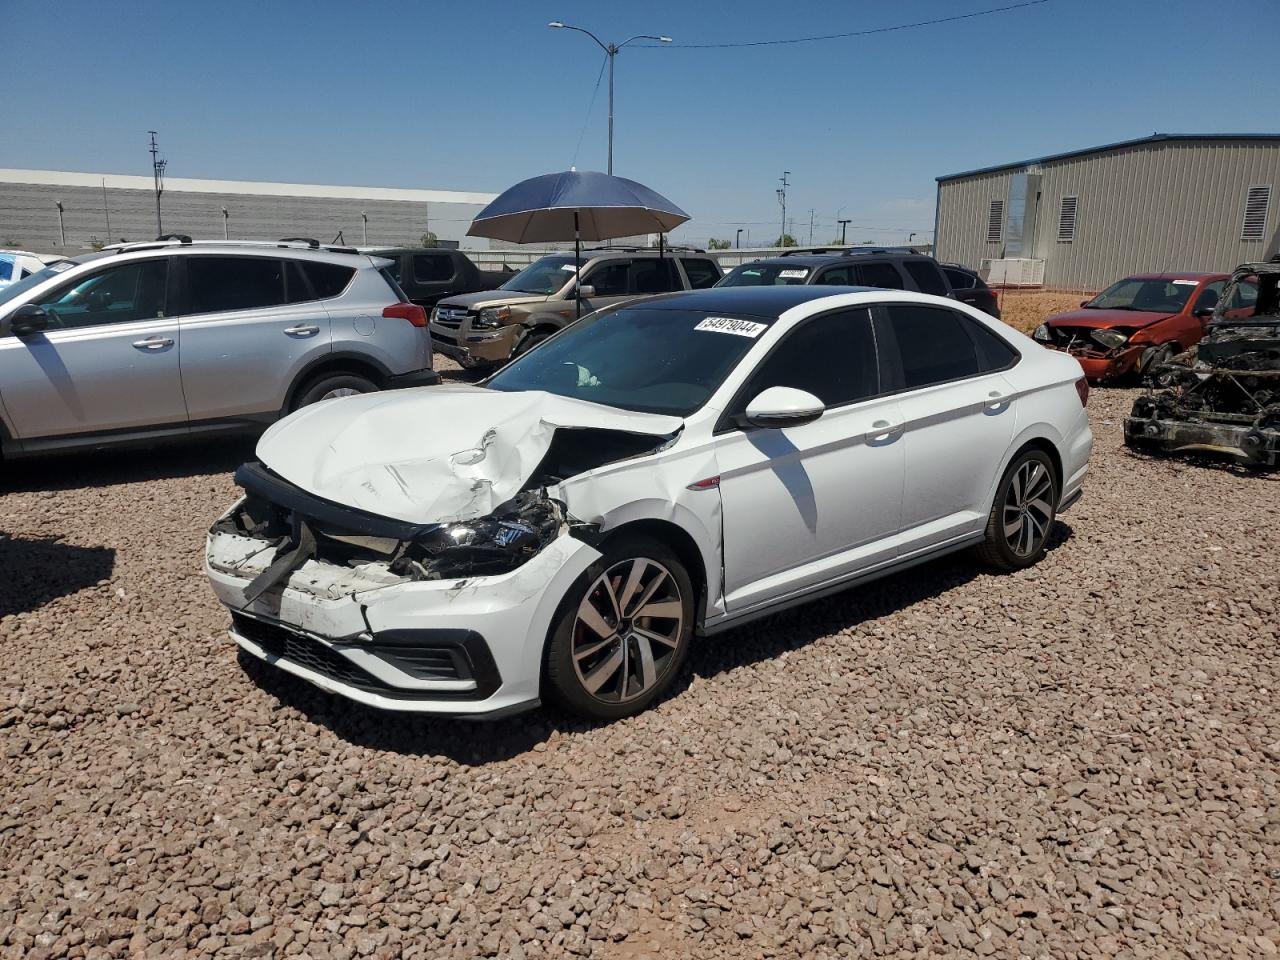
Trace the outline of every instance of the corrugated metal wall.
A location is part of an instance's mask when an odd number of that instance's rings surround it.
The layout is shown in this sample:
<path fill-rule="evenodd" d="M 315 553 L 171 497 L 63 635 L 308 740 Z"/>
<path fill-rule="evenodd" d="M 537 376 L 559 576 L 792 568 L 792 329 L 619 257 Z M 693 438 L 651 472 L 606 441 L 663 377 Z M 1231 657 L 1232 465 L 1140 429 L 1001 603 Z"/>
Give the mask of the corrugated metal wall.
<path fill-rule="evenodd" d="M 1033 255 L 1045 260 L 1045 286 L 1096 290 L 1129 273 L 1160 270 L 1227 271 L 1240 262 L 1265 258 L 1280 247 L 1280 143 L 1239 140 L 1199 140 L 1134 146 L 1022 168 L 1043 175 Z M 939 259 L 977 267 L 982 259 L 1002 256 L 1004 244 L 986 242 L 987 215 L 991 199 L 1007 199 L 1011 169 L 940 183 L 937 240 Z M 1247 189 L 1269 183 L 1272 195 L 1262 241 L 1240 240 Z M 1076 236 L 1070 243 L 1057 240 L 1061 198 L 1078 197 Z"/>
<path fill-rule="evenodd" d="M 228 231 L 231 239 L 273 240 L 288 236 L 306 236 L 330 243 L 341 229 L 348 245 L 363 242 L 361 212 L 368 213 L 368 243 L 381 245 L 416 244 L 429 227 L 440 239 L 460 240 L 481 206 L 453 203 L 267 196 L 166 191 L 162 197 L 163 226 L 166 233 L 184 233 L 199 239 L 223 238 L 222 206 L 229 208 Z M 0 246 L 12 245 L 41 252 L 59 247 L 58 217 L 55 201 L 61 200 L 68 249 L 86 248 L 91 238 L 107 238 L 103 190 L 87 187 L 0 183 Z M 156 231 L 154 194 L 147 191 L 107 187 L 106 198 L 113 241 L 154 239 Z"/>

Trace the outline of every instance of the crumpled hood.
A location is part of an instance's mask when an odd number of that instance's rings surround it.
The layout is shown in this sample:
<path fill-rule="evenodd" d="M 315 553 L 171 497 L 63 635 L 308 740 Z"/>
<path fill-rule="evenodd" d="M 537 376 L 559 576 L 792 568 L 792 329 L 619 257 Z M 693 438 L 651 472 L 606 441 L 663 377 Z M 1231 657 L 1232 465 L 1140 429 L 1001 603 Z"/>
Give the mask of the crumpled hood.
<path fill-rule="evenodd" d="M 548 296 L 536 294 L 530 294 L 506 290 L 492 290 L 452 296 L 439 302 L 438 306 L 467 309 L 494 304 L 513 305 L 542 302 L 547 300 Z"/>
<path fill-rule="evenodd" d="M 522 489 L 542 460 L 557 428 L 592 428 L 659 437 L 672 435 L 684 425 L 681 418 L 631 412 L 539 391 L 503 392 L 467 385 L 444 385 L 339 398 L 307 406 L 272 426 L 257 443 L 257 456 L 267 468 L 314 495 L 368 512 L 423 525 L 485 516 Z"/>
<path fill-rule="evenodd" d="M 1139 329 L 1169 318 L 1177 314 L 1168 312 L 1107 309 L 1081 309 L 1050 316 L 1045 322 L 1050 326 L 1071 326 L 1097 329 L 1119 327 Z"/>

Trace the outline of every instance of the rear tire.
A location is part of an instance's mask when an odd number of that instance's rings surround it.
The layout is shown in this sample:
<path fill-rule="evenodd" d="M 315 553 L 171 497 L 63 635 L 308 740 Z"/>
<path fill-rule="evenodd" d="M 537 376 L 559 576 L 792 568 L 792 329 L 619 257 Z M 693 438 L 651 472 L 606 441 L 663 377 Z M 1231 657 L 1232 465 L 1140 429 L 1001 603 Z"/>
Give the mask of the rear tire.
<path fill-rule="evenodd" d="M 1048 537 L 1054 522 L 1060 495 L 1059 484 L 1052 461 L 1044 451 L 1032 448 L 1020 453 L 1008 467 L 998 486 L 986 528 L 984 541 L 976 550 L 979 559 L 990 566 L 1007 571 L 1023 569 L 1040 561 L 1046 552 Z"/>
<path fill-rule="evenodd" d="M 1153 370 L 1166 363 L 1170 360 L 1179 352 L 1177 344 L 1173 343 L 1166 343 L 1154 347 L 1144 353 L 1138 368 L 1138 377 L 1141 382 L 1147 380 Z"/>
<path fill-rule="evenodd" d="M 347 373 L 323 374 L 308 383 L 296 395 L 291 412 L 321 400 L 366 393 L 378 391 L 378 385 L 361 375 Z"/>
<path fill-rule="evenodd" d="M 579 578 L 565 596 L 549 635 L 544 664 L 544 695 L 570 713 L 593 720 L 609 721 L 639 713 L 652 704 L 671 684 L 686 660 L 693 630 L 694 592 L 690 577 L 677 556 L 661 542 L 647 537 L 625 537 L 607 546 L 602 557 Z"/>

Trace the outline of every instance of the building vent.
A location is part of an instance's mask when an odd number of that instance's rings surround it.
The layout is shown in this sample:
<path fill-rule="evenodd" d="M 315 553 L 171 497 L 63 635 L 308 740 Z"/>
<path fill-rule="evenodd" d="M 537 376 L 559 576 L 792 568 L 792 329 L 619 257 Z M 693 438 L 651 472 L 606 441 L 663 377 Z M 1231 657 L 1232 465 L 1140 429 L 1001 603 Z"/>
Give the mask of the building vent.
<path fill-rule="evenodd" d="M 1072 242 L 1076 231 L 1077 209 L 1077 197 L 1071 196 L 1061 198 L 1060 213 L 1057 238 L 1058 242 Z"/>
<path fill-rule="evenodd" d="M 1250 186 L 1247 193 L 1241 239 L 1248 241 L 1263 240 L 1268 211 L 1271 189 L 1270 185 Z"/>
<path fill-rule="evenodd" d="M 988 243 L 997 243 L 1001 241 L 1004 215 L 1004 200 L 990 200 L 986 239 Z"/>

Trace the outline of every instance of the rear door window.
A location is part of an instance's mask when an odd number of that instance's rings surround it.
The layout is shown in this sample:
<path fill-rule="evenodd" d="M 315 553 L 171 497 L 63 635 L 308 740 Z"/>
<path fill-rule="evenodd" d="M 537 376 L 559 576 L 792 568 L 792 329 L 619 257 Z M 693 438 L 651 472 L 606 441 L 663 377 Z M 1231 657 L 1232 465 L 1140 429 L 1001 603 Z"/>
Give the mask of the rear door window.
<path fill-rule="evenodd" d="M 964 326 L 963 319 L 953 311 L 944 308 L 910 304 L 891 304 L 883 308 L 900 363 L 902 388 L 910 390 L 976 375 L 981 370 L 974 340 Z"/>
<path fill-rule="evenodd" d="M 326 299 L 340 295 L 350 283 L 356 272 L 355 268 L 329 263 L 308 261 L 301 264 L 318 299 Z M 398 270 L 394 275 L 398 278 Z"/>
<path fill-rule="evenodd" d="M 412 257 L 414 280 L 419 283 L 437 283 L 449 281 L 453 279 L 455 272 L 452 258 L 448 255 L 416 254 Z"/>
<path fill-rule="evenodd" d="M 682 258 L 681 262 L 684 268 L 691 289 L 704 289 L 714 286 L 722 277 L 716 264 L 709 259 L 693 258 Z"/>
<path fill-rule="evenodd" d="M 958 315 L 975 342 L 978 355 L 980 372 L 991 372 L 1006 369 L 1014 365 L 1019 358 L 1017 351 L 999 336 L 983 324 L 968 317 Z"/>
<path fill-rule="evenodd" d="M 943 269 L 952 290 L 971 289 L 976 288 L 975 276 L 962 271 L 951 269 Z"/>
<path fill-rule="evenodd" d="M 631 281 L 630 292 L 636 294 L 655 294 L 682 290 L 683 286 L 677 273 L 673 259 L 641 259 L 634 261 L 631 267 Z"/>
<path fill-rule="evenodd" d="M 285 302 L 284 261 L 275 259 L 246 257 L 193 256 L 186 258 L 188 313 L 198 314 L 258 309 L 281 305 Z"/>
<path fill-rule="evenodd" d="M 860 263 L 856 264 L 855 270 L 859 285 L 889 289 L 906 289 L 905 281 L 894 265 L 886 261 Z"/>
<path fill-rule="evenodd" d="M 902 264 L 915 283 L 920 292 L 927 294 L 939 296 L 946 296 L 950 290 L 939 268 L 932 263 L 922 260 L 905 260 Z"/>

